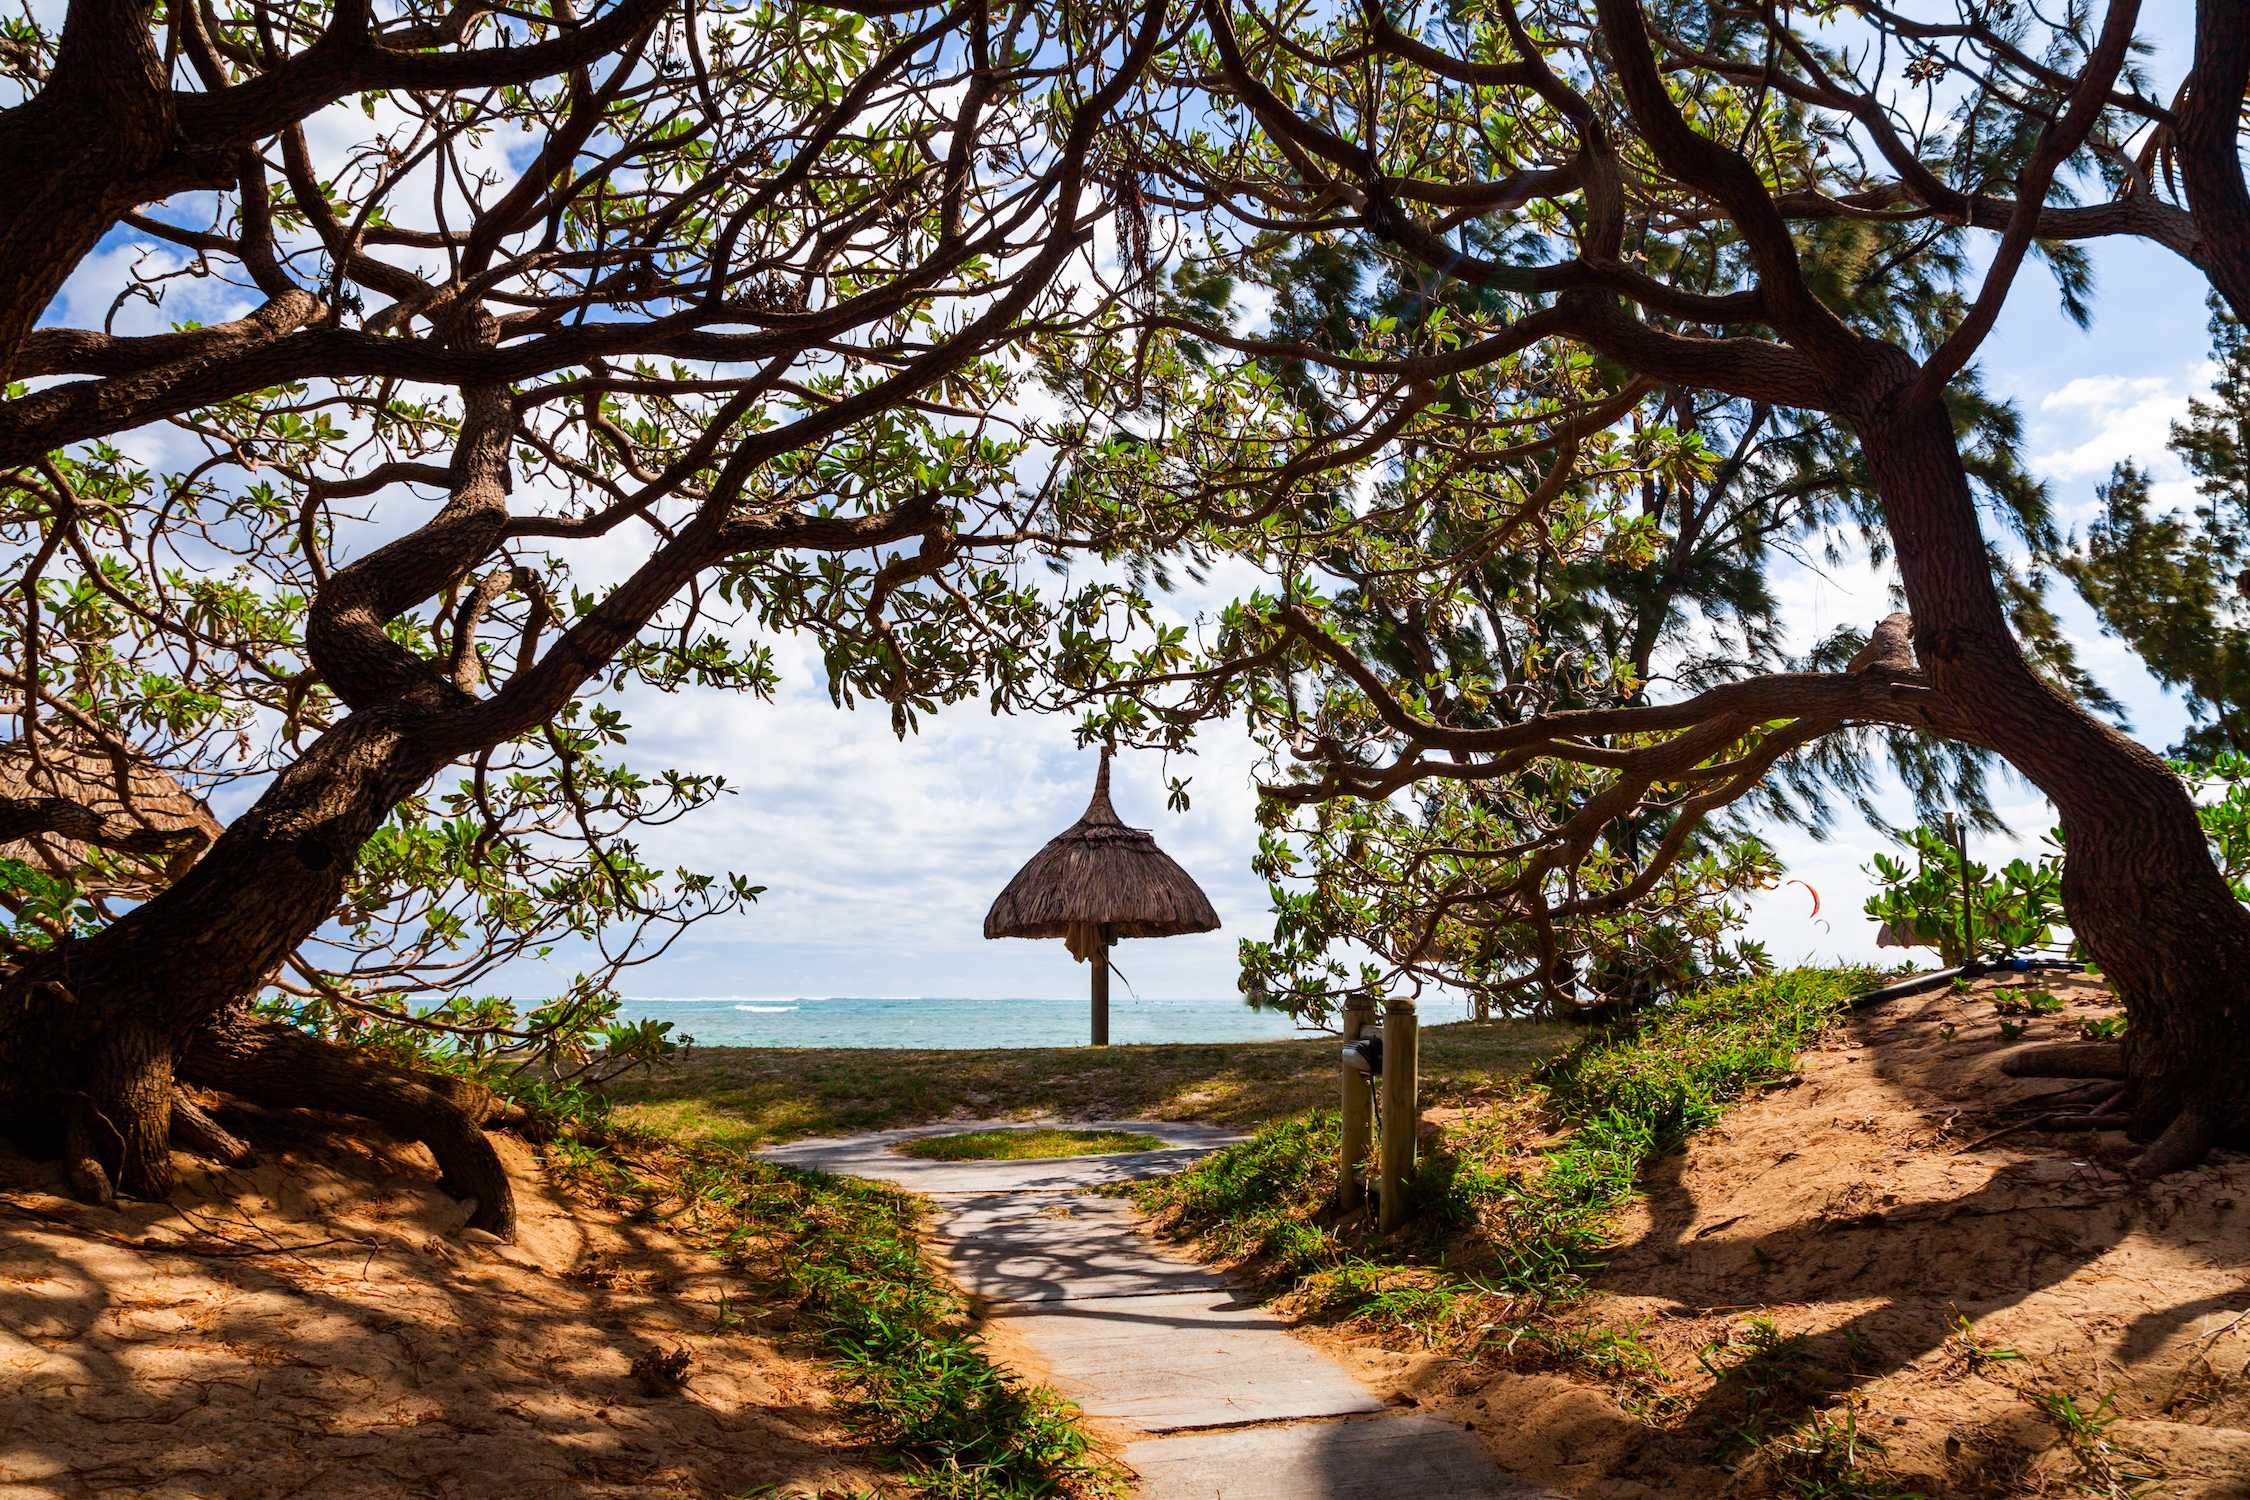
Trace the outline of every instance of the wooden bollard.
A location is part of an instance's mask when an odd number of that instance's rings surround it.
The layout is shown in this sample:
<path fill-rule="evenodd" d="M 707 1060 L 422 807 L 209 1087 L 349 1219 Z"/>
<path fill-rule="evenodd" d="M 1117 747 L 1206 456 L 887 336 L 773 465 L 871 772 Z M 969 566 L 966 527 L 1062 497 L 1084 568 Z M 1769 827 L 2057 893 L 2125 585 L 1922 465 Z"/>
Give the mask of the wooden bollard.
<path fill-rule="evenodd" d="M 1347 1063 L 1341 1065 L 1341 1169 L 1338 1193 L 1339 1208 L 1347 1212 L 1357 1209 L 1364 1199 L 1361 1176 L 1366 1167 L 1373 1130 L 1375 1079 Z M 1373 999 L 1362 996 L 1349 999 L 1341 1015 L 1342 1040 L 1348 1044 L 1374 1032 L 1375 1010 Z"/>
<path fill-rule="evenodd" d="M 1406 1219 L 1405 1187 L 1413 1169 L 1418 1121 L 1417 1019 L 1415 1001 L 1405 997 L 1392 997 L 1385 1002 L 1383 1023 L 1382 1134 L 1380 1145 L 1379 1230 L 1386 1234 L 1399 1227 Z"/>

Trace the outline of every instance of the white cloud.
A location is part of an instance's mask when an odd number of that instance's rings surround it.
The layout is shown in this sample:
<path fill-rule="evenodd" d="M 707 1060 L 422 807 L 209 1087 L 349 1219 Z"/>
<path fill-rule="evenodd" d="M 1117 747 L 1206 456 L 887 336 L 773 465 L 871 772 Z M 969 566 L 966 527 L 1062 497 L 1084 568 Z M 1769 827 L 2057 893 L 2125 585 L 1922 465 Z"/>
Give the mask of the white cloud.
<path fill-rule="evenodd" d="M 2040 399 L 2031 432 L 2031 467 L 2045 478 L 2066 481 L 2105 478 L 2115 464 L 2130 459 L 2160 478 L 2177 478 L 2182 468 L 2166 448 L 2171 424 L 2185 416 L 2190 397 L 2207 390 L 2217 371 L 2209 361 L 2201 359 L 2177 376 L 2087 376 L 2074 379 Z"/>
<path fill-rule="evenodd" d="M 625 984 L 640 995 L 904 994 L 966 996 L 1075 995 L 1084 980 L 1059 943 L 984 941 L 980 926 L 989 904 L 1024 861 L 1083 812 L 1098 760 L 1073 746 L 1071 720 L 998 717 L 971 703 L 939 715 L 902 742 L 891 737 L 882 707 L 843 713 L 830 706 L 813 651 L 797 641 L 776 649 L 788 685 L 772 704 L 711 694 L 631 695 L 635 763 L 723 774 L 736 794 L 645 843 L 652 862 L 738 872 L 770 889 L 750 912 L 700 929 L 677 957 Z M 1128 822 L 1148 828 L 1210 895 L 1225 924 L 1217 934 L 1125 944 L 1117 961 L 1139 993 L 1156 997 L 1221 996 L 1234 990 L 1233 944 L 1263 923 L 1265 892 L 1246 867 L 1255 839 L 1249 746 L 1236 725 L 1207 730 L 1200 755 L 1170 763 L 1155 753 L 1125 753 L 1113 767 L 1114 801 Z M 1165 776 L 1191 777 L 1192 810 L 1179 816 L 1165 811 Z"/>

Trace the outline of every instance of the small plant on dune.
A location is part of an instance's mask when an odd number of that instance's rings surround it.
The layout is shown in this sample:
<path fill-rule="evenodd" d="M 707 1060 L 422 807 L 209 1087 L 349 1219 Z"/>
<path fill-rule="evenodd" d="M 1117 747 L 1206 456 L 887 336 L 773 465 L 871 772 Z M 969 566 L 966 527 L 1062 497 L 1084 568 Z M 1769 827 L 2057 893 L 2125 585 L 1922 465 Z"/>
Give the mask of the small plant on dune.
<path fill-rule="evenodd" d="M 2063 1010 L 2068 1002 L 2043 988 L 2020 988 L 2013 991 L 1997 993 L 1991 997 L 1991 1002 L 1998 1013 L 2005 1015 L 2050 1015 Z"/>
<path fill-rule="evenodd" d="M 1813 1412 L 1804 1422 L 1761 1447 L 1759 1457 L 1776 1472 L 1793 1500 L 1922 1500 L 1922 1496 L 1901 1487 L 1897 1480 L 1869 1466 L 1886 1452 L 1883 1445 L 1858 1427 L 1858 1402 L 1848 1399 L 1832 1412 Z"/>
<path fill-rule="evenodd" d="M 2084 1040 L 2097 1042 L 2118 1041 L 2126 1034 L 2128 1019 L 2120 1014 L 2104 1017 L 2087 1019 L 2079 1021 L 2077 1029 Z"/>
<path fill-rule="evenodd" d="M 1697 1353 L 1698 1362 L 1716 1382 L 1747 1372 L 1761 1389 L 1807 1390 L 1804 1373 L 1810 1357 L 1803 1334 L 1784 1335 L 1768 1316 L 1747 1319 L 1739 1334 L 1707 1344 Z"/>
<path fill-rule="evenodd" d="M 2114 1409 L 2115 1391 L 2105 1394 L 2093 1409 L 2082 1408 L 2075 1397 L 2067 1392 L 2055 1391 L 2034 1394 L 2033 1403 L 2061 1434 L 2078 1463 L 2081 1489 L 2109 1500 L 2128 1500 L 2153 1493 L 2166 1476 L 2163 1470 L 2110 1436 L 2108 1431 L 2123 1415 Z"/>
<path fill-rule="evenodd" d="M 1986 1362 L 2016 1360 L 2021 1358 L 2019 1352 L 2012 1349 L 1985 1344 L 1979 1337 L 1971 1319 L 1956 1312 L 1952 1340 L 1971 1369 L 1976 1369 Z"/>
<path fill-rule="evenodd" d="M 1803 1333 L 1785 1334 L 1769 1317 L 1757 1316 L 1745 1320 L 1723 1339 L 1710 1342 L 1698 1351 L 1697 1361 L 1714 1383 L 1703 1399 L 1703 1426 L 1730 1448 L 1756 1451 L 1781 1440 L 1774 1436 L 1777 1425 L 1798 1423 L 1829 1398 L 1841 1382 L 1837 1372 L 1819 1362 Z"/>
<path fill-rule="evenodd" d="M 1999 1038 L 2004 1044 L 2022 1039 L 2028 1031 L 2028 1023 L 2014 1020 L 2002 1019 L 1998 1024 Z"/>

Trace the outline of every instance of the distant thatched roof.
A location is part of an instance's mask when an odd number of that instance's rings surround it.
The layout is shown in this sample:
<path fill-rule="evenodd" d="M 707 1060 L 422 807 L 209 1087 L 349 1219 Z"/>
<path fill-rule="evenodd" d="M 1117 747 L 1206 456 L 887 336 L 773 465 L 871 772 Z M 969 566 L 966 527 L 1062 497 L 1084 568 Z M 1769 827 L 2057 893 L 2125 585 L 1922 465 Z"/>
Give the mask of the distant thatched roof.
<path fill-rule="evenodd" d="M 22 739 L 0 743 L 0 798 L 64 797 L 85 807 L 117 826 L 169 831 L 192 828 L 214 841 L 223 828 L 207 807 L 161 768 L 138 758 L 127 759 L 130 807 L 121 796 L 117 766 L 108 754 L 91 741 L 75 736 L 42 737 L 40 765 L 35 766 Z M 88 845 L 55 833 L 43 833 L 0 844 L 0 857 L 16 859 L 53 875 L 76 877 L 90 893 L 143 897 L 167 884 L 192 863 L 201 848 L 178 849 L 165 856 L 113 855 L 114 864 L 144 872 L 140 878 L 116 872 L 90 881 L 85 877 Z"/>
<path fill-rule="evenodd" d="M 1117 938 L 1159 937 L 1214 930 L 1221 924 L 1206 896 L 1186 872 L 1158 848 L 1150 832 L 1124 826 L 1109 801 L 1109 755 L 1105 749 L 1093 796 L 1082 819 L 1052 840 L 1021 869 L 996 900 L 984 922 L 985 937 L 1066 938 L 1073 923 L 1108 925 Z"/>

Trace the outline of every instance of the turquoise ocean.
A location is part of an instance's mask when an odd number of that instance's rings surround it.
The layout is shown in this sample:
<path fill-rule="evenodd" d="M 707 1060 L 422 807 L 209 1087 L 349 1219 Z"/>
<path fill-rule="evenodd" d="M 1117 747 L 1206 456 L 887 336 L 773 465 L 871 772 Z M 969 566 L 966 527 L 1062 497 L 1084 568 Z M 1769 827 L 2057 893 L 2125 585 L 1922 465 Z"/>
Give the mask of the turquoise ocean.
<path fill-rule="evenodd" d="M 795 997 L 723 997 L 627 998 L 621 1012 L 628 1019 L 651 1018 L 673 1022 L 674 1031 L 707 1046 L 930 1048 L 950 1049 L 1079 1046 L 1089 1039 L 1089 1004 L 1087 998 Z M 1112 995 L 1111 1039 L 1114 1044 L 1250 1041 L 1307 1035 L 1290 1018 L 1248 1009 L 1239 999 L 1142 999 Z"/>

